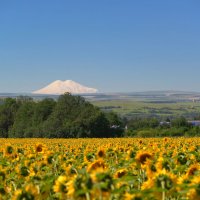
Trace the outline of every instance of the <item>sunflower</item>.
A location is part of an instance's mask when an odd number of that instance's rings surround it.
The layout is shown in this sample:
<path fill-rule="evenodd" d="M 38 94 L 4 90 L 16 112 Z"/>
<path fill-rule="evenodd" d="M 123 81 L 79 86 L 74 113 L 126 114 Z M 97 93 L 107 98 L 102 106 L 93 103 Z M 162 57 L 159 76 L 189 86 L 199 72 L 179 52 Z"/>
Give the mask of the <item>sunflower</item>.
<path fill-rule="evenodd" d="M 157 159 L 156 168 L 156 169 L 160 170 L 164 169 L 168 171 L 170 171 L 171 170 L 171 166 L 169 160 L 169 159 L 164 158 L 161 156 Z"/>
<path fill-rule="evenodd" d="M 150 178 L 142 184 L 142 185 L 141 189 L 143 190 L 154 189 L 155 191 L 157 190 L 160 192 L 154 192 L 154 195 L 157 197 L 155 198 L 161 199 L 162 192 L 161 192 L 162 190 L 166 191 L 166 195 L 168 195 L 174 192 L 175 192 L 176 188 L 177 180 L 175 175 L 169 172 L 168 172 L 164 169 L 162 170 L 158 170 L 160 171 L 156 172 L 155 176 L 154 176 Z"/>
<path fill-rule="evenodd" d="M 66 183 L 67 183 L 67 177 L 65 176 L 59 176 L 55 182 L 55 185 L 53 187 L 54 192 L 57 193 L 67 193 L 68 191 Z"/>
<path fill-rule="evenodd" d="M 105 156 L 105 150 L 103 148 L 99 148 L 101 149 L 98 149 L 97 153 L 97 157 L 100 158 L 106 157 Z"/>
<path fill-rule="evenodd" d="M 187 196 L 188 196 L 190 200 L 200 200 L 200 176 L 195 176 L 192 180 L 191 185 L 190 183 L 190 188 L 192 188 L 188 191 Z"/>
<path fill-rule="evenodd" d="M 8 156 L 9 157 L 13 156 L 14 152 L 14 147 L 9 143 L 5 145 L 7 146 L 4 147 L 4 156 Z"/>
<path fill-rule="evenodd" d="M 15 200 L 35 200 L 39 198 L 39 187 L 35 186 L 32 184 L 28 185 L 27 185 L 24 190 L 20 189 L 16 190 L 14 194 L 12 199 Z"/>
<path fill-rule="evenodd" d="M 74 179 L 70 179 L 69 181 L 65 183 L 65 185 L 67 188 L 67 195 L 66 193 L 67 197 L 73 198 L 75 190 L 74 187 Z"/>
<path fill-rule="evenodd" d="M 147 160 L 148 159 L 152 159 L 152 154 L 151 154 L 148 152 L 139 152 L 137 153 L 135 158 L 137 162 L 143 165 L 144 165 Z"/>
<path fill-rule="evenodd" d="M 125 169 L 121 169 L 117 171 L 114 176 L 116 178 L 120 178 L 126 175 L 127 174 L 127 170 Z"/>
<path fill-rule="evenodd" d="M 148 159 L 146 162 L 146 169 L 145 167 L 147 177 L 150 178 L 154 176 L 157 171 L 157 169 L 155 163 L 151 160 Z"/>
<path fill-rule="evenodd" d="M 22 190 L 20 189 L 19 189 L 15 191 L 13 196 L 12 199 L 12 200 L 16 200 L 20 199 L 20 198 L 22 194 Z"/>
<path fill-rule="evenodd" d="M 195 164 L 191 166 L 190 167 L 187 172 L 186 174 L 188 177 L 193 176 L 198 172 L 200 168 L 198 164 Z"/>
<path fill-rule="evenodd" d="M 94 183 L 94 185 L 98 185 L 98 187 L 94 187 L 91 193 L 92 197 L 92 199 L 96 199 L 96 198 L 101 196 L 103 200 L 104 199 L 109 199 L 111 190 L 112 190 L 113 186 L 113 179 L 109 172 L 93 172 L 90 177 L 91 177 L 92 183 Z"/>
<path fill-rule="evenodd" d="M 25 186 L 25 191 L 31 194 L 35 197 L 37 197 L 39 194 L 40 193 L 39 186 L 31 184 L 29 184 Z"/>
<path fill-rule="evenodd" d="M 105 164 L 103 160 L 99 159 L 100 160 L 97 160 L 92 163 L 88 166 L 88 172 L 102 170 L 106 169 L 105 168 Z"/>
<path fill-rule="evenodd" d="M 95 157 L 93 153 L 89 152 L 86 151 L 84 154 L 84 161 L 85 163 L 92 162 L 93 161 Z"/>
<path fill-rule="evenodd" d="M 41 144 L 36 144 L 35 149 L 36 152 L 38 153 L 42 153 L 44 150 L 44 146 Z"/>
<path fill-rule="evenodd" d="M 142 194 L 131 194 L 126 192 L 123 196 L 123 199 L 126 200 L 142 200 L 143 199 L 141 195 Z"/>
<path fill-rule="evenodd" d="M 65 170 L 66 175 L 71 178 L 72 178 L 78 174 L 77 170 L 75 170 L 77 169 L 72 166 L 70 164 L 69 166 L 64 168 Z"/>

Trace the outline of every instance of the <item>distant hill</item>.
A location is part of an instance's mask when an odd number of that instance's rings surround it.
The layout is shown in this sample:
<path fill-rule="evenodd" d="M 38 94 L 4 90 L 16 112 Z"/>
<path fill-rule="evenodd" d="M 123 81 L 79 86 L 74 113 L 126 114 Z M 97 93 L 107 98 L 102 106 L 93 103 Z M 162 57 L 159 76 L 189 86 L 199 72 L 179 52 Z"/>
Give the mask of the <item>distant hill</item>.
<path fill-rule="evenodd" d="M 66 93 L 64 92 L 68 92 L 74 94 L 96 93 L 99 91 L 96 89 L 87 87 L 80 84 L 74 81 L 70 80 L 63 81 L 59 80 L 55 81 L 43 88 L 33 92 L 33 94 L 47 94 L 60 95 Z"/>
<path fill-rule="evenodd" d="M 74 90 L 73 92 L 69 92 L 75 95 L 79 95 L 85 98 L 90 101 L 105 101 L 110 100 L 108 101 L 118 100 L 139 101 L 163 103 L 169 102 L 173 103 L 174 102 L 192 102 L 192 101 L 196 102 L 200 102 L 200 92 L 177 91 L 159 91 L 129 92 L 107 93 L 100 93 L 95 89 L 89 88 L 93 90 Z M 32 93 L 0 93 L 0 99 L 6 98 L 7 97 L 11 97 L 15 98 L 21 96 L 28 96 L 38 100 L 46 98 L 49 98 L 58 99 L 59 95 L 60 95 L 58 91 L 53 91 L 49 93 L 42 93 L 46 91 L 42 90 L 39 90 Z M 61 92 L 65 91 L 66 92 L 72 91 L 70 90 L 63 90 L 67 88 L 64 88 Z"/>

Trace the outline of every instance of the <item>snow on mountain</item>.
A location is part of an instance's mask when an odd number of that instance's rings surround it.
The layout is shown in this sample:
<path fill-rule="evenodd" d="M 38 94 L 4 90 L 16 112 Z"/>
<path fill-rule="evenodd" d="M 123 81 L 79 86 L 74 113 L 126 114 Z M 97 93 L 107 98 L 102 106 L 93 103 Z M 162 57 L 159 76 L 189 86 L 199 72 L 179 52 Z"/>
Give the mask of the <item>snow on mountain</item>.
<path fill-rule="evenodd" d="M 53 94 L 58 95 L 66 93 L 64 92 L 69 92 L 73 94 L 93 93 L 97 93 L 99 91 L 96 89 L 87 87 L 80 84 L 71 80 L 61 81 L 62 80 L 58 80 L 51 83 L 45 87 L 36 91 L 35 91 L 31 93 L 38 94 Z"/>

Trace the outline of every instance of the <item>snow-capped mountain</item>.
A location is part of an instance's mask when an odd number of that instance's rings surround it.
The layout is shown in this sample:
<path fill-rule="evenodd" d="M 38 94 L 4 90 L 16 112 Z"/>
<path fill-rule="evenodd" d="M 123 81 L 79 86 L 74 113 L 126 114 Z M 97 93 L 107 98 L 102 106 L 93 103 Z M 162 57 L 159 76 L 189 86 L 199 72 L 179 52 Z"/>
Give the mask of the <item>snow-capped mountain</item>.
<path fill-rule="evenodd" d="M 58 80 L 51 83 L 45 87 L 36 91 L 35 91 L 31 93 L 38 94 L 53 94 L 58 95 L 66 93 L 64 92 L 69 92 L 73 94 L 93 93 L 97 93 L 99 91 L 96 89 L 87 87 L 80 84 L 74 81 L 70 80 L 63 81 L 59 80 Z"/>

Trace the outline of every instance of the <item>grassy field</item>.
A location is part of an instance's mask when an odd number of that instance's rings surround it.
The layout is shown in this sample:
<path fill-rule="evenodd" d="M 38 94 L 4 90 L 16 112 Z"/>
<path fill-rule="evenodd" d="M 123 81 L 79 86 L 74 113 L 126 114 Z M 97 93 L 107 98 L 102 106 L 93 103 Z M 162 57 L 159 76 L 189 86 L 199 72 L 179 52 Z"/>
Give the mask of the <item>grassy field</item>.
<path fill-rule="evenodd" d="M 139 139 L 121 139 L 110 139 L 11 139 L 0 139 L 0 199 L 27 200 L 40 200 L 45 199 L 49 200 L 58 199 L 103 200 L 111 199 L 116 200 L 131 199 L 136 200 L 147 199 L 170 200 L 187 199 L 196 200 L 200 199 L 200 164 L 200 138 L 187 138 Z"/>
<path fill-rule="evenodd" d="M 111 111 L 111 110 L 121 115 L 122 116 L 130 117 L 141 116 L 157 116 L 161 117 L 176 116 L 180 116 L 180 115 L 184 116 L 189 117 L 189 118 L 200 114 L 200 102 L 194 102 L 196 103 L 190 102 L 170 102 L 164 103 L 166 102 L 136 101 L 115 100 L 110 100 L 112 101 L 97 101 L 91 102 L 95 105 L 106 111 Z"/>

